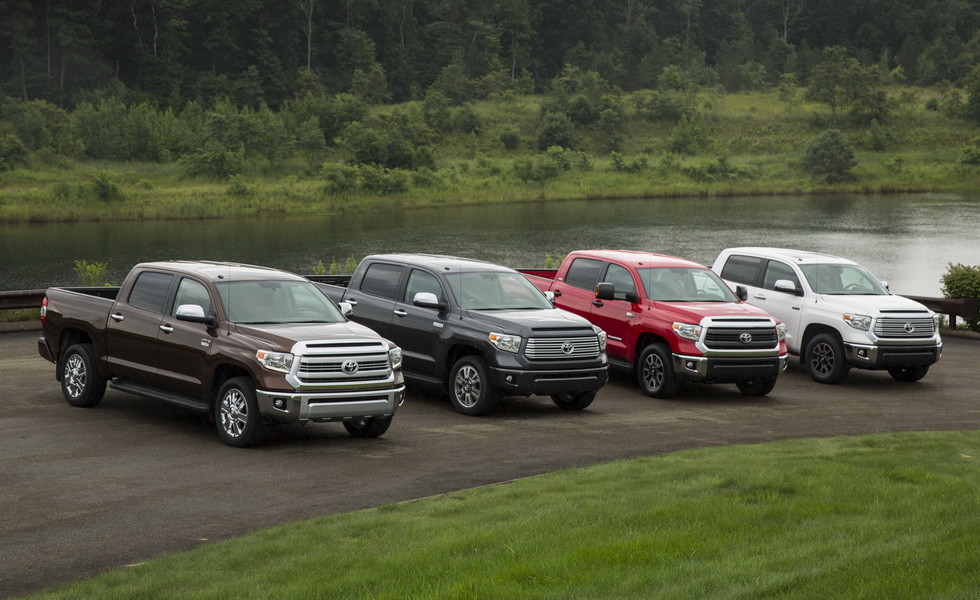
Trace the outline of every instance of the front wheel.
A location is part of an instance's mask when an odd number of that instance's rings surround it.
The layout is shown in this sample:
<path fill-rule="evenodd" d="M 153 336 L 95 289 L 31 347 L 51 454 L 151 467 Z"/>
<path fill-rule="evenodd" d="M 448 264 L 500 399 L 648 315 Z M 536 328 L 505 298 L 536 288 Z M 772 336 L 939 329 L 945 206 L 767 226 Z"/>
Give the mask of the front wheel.
<path fill-rule="evenodd" d="M 219 436 L 225 444 L 236 447 L 245 447 L 257 445 L 264 439 L 268 429 L 267 424 L 263 422 L 258 409 L 254 385 L 248 377 L 237 377 L 228 380 L 220 387 L 216 409 L 216 420 Z"/>
<path fill-rule="evenodd" d="M 744 380 L 736 382 L 736 384 L 741 393 L 748 396 L 764 396 L 771 392 L 774 387 L 776 382 L 776 378 L 757 378 L 759 379 Z"/>
<path fill-rule="evenodd" d="M 86 408 L 95 406 L 102 400 L 106 387 L 106 380 L 100 376 L 97 370 L 95 352 L 93 347 L 89 344 L 76 344 L 69 347 L 62 358 L 60 365 L 60 378 L 63 395 L 68 404 L 72 406 Z"/>
<path fill-rule="evenodd" d="M 828 384 L 838 384 L 845 378 L 850 368 L 846 361 L 843 346 L 840 340 L 834 335 L 823 333 L 813 337 L 807 345 L 804 356 L 804 365 L 807 371 L 815 381 Z"/>
<path fill-rule="evenodd" d="M 587 391 L 585 392 L 564 392 L 556 393 L 551 395 L 552 401 L 560 408 L 564 410 L 583 410 L 592 403 L 596 396 L 596 391 Z"/>
<path fill-rule="evenodd" d="M 490 412 L 495 404 L 496 398 L 490 384 L 487 367 L 481 356 L 465 356 L 457 361 L 451 370 L 448 385 L 449 396 L 455 410 L 463 414 L 473 416 L 484 415 Z"/>
<path fill-rule="evenodd" d="M 351 436 L 361 438 L 374 438 L 382 435 L 389 429 L 393 417 L 387 417 L 385 418 L 371 418 L 358 421 L 344 421 L 344 426 Z"/>
<path fill-rule="evenodd" d="M 927 373 L 929 369 L 929 365 L 920 365 L 918 366 L 906 366 L 892 367 L 888 368 L 888 372 L 896 381 L 911 382 L 920 381 Z"/>
<path fill-rule="evenodd" d="M 679 389 L 679 383 L 673 369 L 671 353 L 666 345 L 660 344 L 650 344 L 644 348 L 636 365 L 636 377 L 641 388 L 645 394 L 652 397 L 665 399 L 675 396 Z"/>

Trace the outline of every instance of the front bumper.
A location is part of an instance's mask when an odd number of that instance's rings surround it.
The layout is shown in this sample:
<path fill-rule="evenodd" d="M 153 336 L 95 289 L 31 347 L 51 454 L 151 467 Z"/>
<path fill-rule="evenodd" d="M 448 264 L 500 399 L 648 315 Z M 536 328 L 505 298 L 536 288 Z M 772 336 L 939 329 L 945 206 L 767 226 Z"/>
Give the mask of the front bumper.
<path fill-rule="evenodd" d="M 361 390 L 338 392 L 304 393 L 306 392 L 257 390 L 256 394 L 260 413 L 277 422 L 285 423 L 315 421 L 340 421 L 376 417 L 389 417 L 405 402 L 405 385 L 398 385 L 394 387 L 376 390 Z"/>
<path fill-rule="evenodd" d="M 875 345 L 844 342 L 845 358 L 851 364 L 859 368 L 872 369 L 883 369 L 899 366 L 927 366 L 938 362 L 942 353 L 942 342 L 926 345 Z"/>
<path fill-rule="evenodd" d="M 608 366 L 571 370 L 525 370 L 490 367 L 490 377 L 492 386 L 507 395 L 521 396 L 536 395 L 547 395 L 566 392 L 580 392 L 595 391 L 601 388 L 608 379 Z"/>
<path fill-rule="evenodd" d="M 673 354 L 673 365 L 675 374 L 682 379 L 707 383 L 727 383 L 764 378 L 774 378 L 787 368 L 787 354 L 776 356 L 767 356 L 710 357 Z"/>

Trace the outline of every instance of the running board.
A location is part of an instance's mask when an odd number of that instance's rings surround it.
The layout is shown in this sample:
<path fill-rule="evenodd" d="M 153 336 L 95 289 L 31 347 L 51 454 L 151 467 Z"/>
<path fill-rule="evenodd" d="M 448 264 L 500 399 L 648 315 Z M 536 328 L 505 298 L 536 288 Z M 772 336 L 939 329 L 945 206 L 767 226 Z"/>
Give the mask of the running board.
<path fill-rule="evenodd" d="M 192 397 L 177 394 L 146 385 L 124 380 L 114 380 L 108 385 L 113 389 L 143 397 L 159 400 L 184 408 L 200 413 L 206 413 L 210 412 L 210 407 L 206 404 Z"/>

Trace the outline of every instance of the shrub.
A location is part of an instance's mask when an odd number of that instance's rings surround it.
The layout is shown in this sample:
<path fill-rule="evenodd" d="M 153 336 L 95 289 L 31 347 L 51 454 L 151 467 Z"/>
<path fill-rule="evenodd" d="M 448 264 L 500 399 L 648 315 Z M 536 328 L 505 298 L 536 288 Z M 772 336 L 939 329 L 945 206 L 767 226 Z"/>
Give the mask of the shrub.
<path fill-rule="evenodd" d="M 939 102 L 937 98 L 933 97 L 934 98 L 930 98 L 926 101 L 924 106 L 926 110 L 931 111 L 939 111 Z"/>
<path fill-rule="evenodd" d="M 27 149 L 18 137 L 12 134 L 0 135 L 0 172 L 7 170 L 11 170 L 25 164 L 27 160 Z"/>
<path fill-rule="evenodd" d="M 850 169 L 857 164 L 854 158 L 854 152 L 846 136 L 840 131 L 836 129 L 829 129 L 809 141 L 806 145 L 801 164 L 803 171 L 828 183 L 834 183 L 853 179 Z"/>
<path fill-rule="evenodd" d="M 108 268 L 107 263 L 92 263 L 82 260 L 83 261 L 76 260 L 74 263 L 74 270 L 78 277 L 82 286 L 95 287 L 109 285 L 108 280 Z"/>
<path fill-rule="evenodd" d="M 189 174 L 193 176 L 202 176 L 226 179 L 232 175 L 239 173 L 243 169 L 245 162 L 245 152 L 243 146 L 236 150 L 229 149 L 216 140 L 211 139 L 206 141 L 203 147 L 195 152 L 186 155 L 179 160 Z"/>
<path fill-rule="evenodd" d="M 891 135 L 888 129 L 882 125 L 876 119 L 871 122 L 865 137 L 865 145 L 869 150 L 879 152 L 886 149 L 891 139 Z"/>
<path fill-rule="evenodd" d="M 430 141 L 432 132 L 419 116 L 398 113 L 371 118 L 365 121 L 351 124 L 337 142 L 345 152 L 351 164 L 374 165 L 391 169 L 417 169 L 423 167 L 432 168 L 435 162 Z"/>
<path fill-rule="evenodd" d="M 241 198 L 246 198 L 252 196 L 254 192 L 254 187 L 249 184 L 244 176 L 240 175 L 233 175 L 230 179 L 230 183 L 227 194 Z"/>
<path fill-rule="evenodd" d="M 685 175 L 696 181 L 707 183 L 721 181 L 732 181 L 744 178 L 750 176 L 751 172 L 747 169 L 733 164 L 728 161 L 727 157 L 720 157 L 712 162 L 707 162 L 696 165 L 686 166 L 681 168 L 681 172 Z"/>
<path fill-rule="evenodd" d="M 389 169 L 367 165 L 359 166 L 360 186 L 362 190 L 381 195 L 403 193 L 408 191 L 410 177 L 408 172 L 400 169 Z"/>
<path fill-rule="evenodd" d="M 321 276 L 326 274 L 326 268 L 321 258 L 315 265 L 312 270 L 312 274 L 316 276 Z"/>
<path fill-rule="evenodd" d="M 520 131 L 517 127 L 510 125 L 506 125 L 501 128 L 498 137 L 502 146 L 507 150 L 516 150 L 520 143 Z"/>
<path fill-rule="evenodd" d="M 980 137 L 978 137 L 973 140 L 972 144 L 965 147 L 962 151 L 958 160 L 959 163 L 970 166 L 980 166 Z"/>
<path fill-rule="evenodd" d="M 106 171 L 95 171 L 92 176 L 92 188 L 95 198 L 104 202 L 112 201 L 120 199 L 122 195 L 116 182 L 113 173 Z"/>
<path fill-rule="evenodd" d="M 628 158 L 617 152 L 611 152 L 610 157 L 612 161 L 612 167 L 614 171 L 626 173 L 637 173 L 646 169 L 650 163 L 646 156 L 640 156 L 632 158 Z"/>
<path fill-rule="evenodd" d="M 357 188 L 358 182 L 358 167 L 334 163 L 325 163 L 321 169 L 321 176 L 327 181 L 325 189 L 328 194 L 335 195 L 340 195 L 349 193 Z"/>
<path fill-rule="evenodd" d="M 552 146 L 558 146 L 566 148 L 574 148 L 573 131 L 573 126 L 572 122 L 567 115 L 560 113 L 548 112 L 542 115 L 538 136 L 538 148 L 543 151 Z"/>
<path fill-rule="evenodd" d="M 675 126 L 668 144 L 668 148 L 672 153 L 692 155 L 707 146 L 708 141 L 707 129 L 703 119 L 698 117 L 690 118 L 686 114 L 681 117 L 680 122 Z"/>
<path fill-rule="evenodd" d="M 453 129 L 458 132 L 467 134 L 472 133 L 477 134 L 482 131 L 482 123 L 479 117 L 469 105 L 464 105 L 455 111 L 453 119 Z"/>
<path fill-rule="evenodd" d="M 949 298 L 980 298 L 980 265 L 971 266 L 960 264 L 949 263 L 946 272 L 941 278 L 942 286 L 942 293 Z M 972 331 L 980 331 L 980 319 L 966 319 L 967 326 Z"/>
<path fill-rule="evenodd" d="M 657 91 L 644 90 L 636 93 L 633 100 L 639 116 L 652 121 L 675 122 L 694 107 L 690 95 L 675 90 Z"/>

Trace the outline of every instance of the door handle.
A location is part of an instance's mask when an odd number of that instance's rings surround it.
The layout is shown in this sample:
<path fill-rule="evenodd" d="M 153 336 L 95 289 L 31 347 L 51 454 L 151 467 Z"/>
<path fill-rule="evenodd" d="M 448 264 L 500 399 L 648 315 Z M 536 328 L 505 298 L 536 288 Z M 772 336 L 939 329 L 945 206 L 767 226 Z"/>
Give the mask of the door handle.
<path fill-rule="evenodd" d="M 403 317 L 408 315 L 407 311 L 401 309 L 397 309 L 393 311 L 396 316 Z"/>
<path fill-rule="evenodd" d="M 793 305 L 792 310 L 800 311 L 801 309 L 801 307 L 799 306 L 794 306 Z"/>
<path fill-rule="evenodd" d="M 356 306 L 358 303 L 356 300 L 352 299 L 347 299 L 346 302 L 352 306 Z"/>
<path fill-rule="evenodd" d="M 171 333 L 174 331 L 174 327 L 169 325 L 164 324 L 166 325 L 160 325 L 159 329 L 167 333 Z"/>
<path fill-rule="evenodd" d="M 756 299 L 758 299 L 762 300 L 766 299 L 766 296 L 762 294 L 758 293 L 757 293 L 752 296 Z"/>
<path fill-rule="evenodd" d="M 603 307 L 604 305 L 605 304 L 601 301 L 597 300 L 593 300 L 592 303 L 593 306 L 599 307 Z"/>
<path fill-rule="evenodd" d="M 116 321 L 119 322 L 123 321 L 125 317 L 121 314 L 120 313 L 116 313 L 111 315 L 111 318 Z"/>

